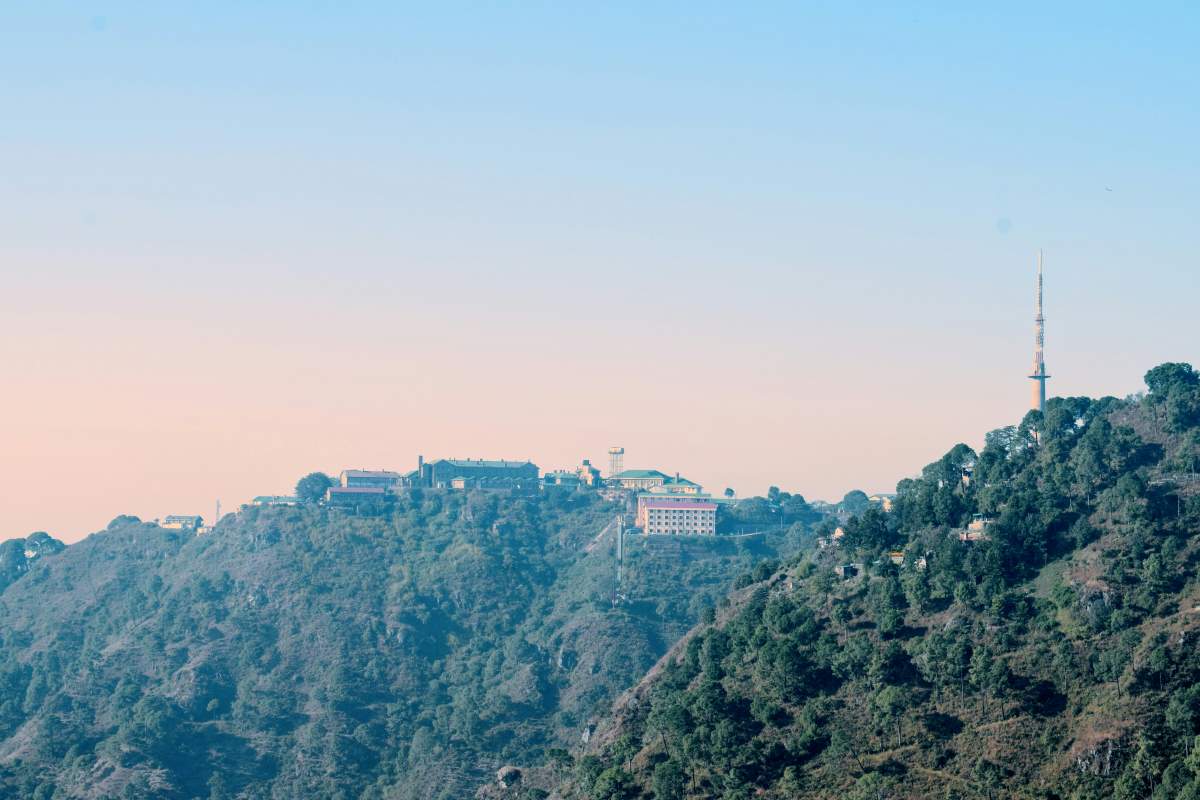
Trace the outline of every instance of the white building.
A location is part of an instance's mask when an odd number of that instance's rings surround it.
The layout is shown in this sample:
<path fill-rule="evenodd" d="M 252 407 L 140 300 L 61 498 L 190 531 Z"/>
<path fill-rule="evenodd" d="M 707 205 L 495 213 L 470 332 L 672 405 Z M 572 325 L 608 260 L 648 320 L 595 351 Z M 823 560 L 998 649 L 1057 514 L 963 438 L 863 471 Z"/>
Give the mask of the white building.
<path fill-rule="evenodd" d="M 715 535 L 717 504 L 711 501 L 686 497 L 656 497 L 639 498 L 638 513 L 638 523 L 645 534 L 688 535 Z"/>

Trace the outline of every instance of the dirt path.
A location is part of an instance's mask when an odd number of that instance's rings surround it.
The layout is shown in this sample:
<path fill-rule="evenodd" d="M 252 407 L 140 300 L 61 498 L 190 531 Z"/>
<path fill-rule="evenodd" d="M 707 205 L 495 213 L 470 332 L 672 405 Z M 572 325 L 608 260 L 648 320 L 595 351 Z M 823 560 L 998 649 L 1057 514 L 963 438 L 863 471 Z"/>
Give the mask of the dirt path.
<path fill-rule="evenodd" d="M 614 526 L 616 523 L 616 516 L 585 546 L 585 553 L 592 553 L 600 544 L 602 540 Z"/>

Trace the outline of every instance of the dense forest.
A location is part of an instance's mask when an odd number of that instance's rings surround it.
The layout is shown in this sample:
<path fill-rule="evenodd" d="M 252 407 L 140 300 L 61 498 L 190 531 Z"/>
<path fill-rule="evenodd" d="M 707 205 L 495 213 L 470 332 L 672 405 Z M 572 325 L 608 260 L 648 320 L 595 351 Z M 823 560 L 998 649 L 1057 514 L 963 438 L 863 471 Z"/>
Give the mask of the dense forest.
<path fill-rule="evenodd" d="M 1126 399 L 1056 398 L 1015 426 L 992 431 L 980 453 L 960 444 L 900 486 L 891 509 L 866 508 L 829 535 L 827 546 L 751 575 L 712 619 L 687 635 L 637 687 L 620 698 L 610 719 L 575 759 L 560 796 L 594 800 L 716 798 L 1103 798 L 1200 799 L 1200 589 L 1195 570 L 1200 557 L 1200 375 L 1187 364 L 1164 364 L 1146 374 L 1147 395 Z M 514 793 L 537 797 L 544 791 L 523 786 Z"/>
<path fill-rule="evenodd" d="M 405 491 L 376 507 L 347 511 L 317 506 L 244 508 L 204 534 L 167 530 L 126 515 L 69 548 L 42 533 L 0 544 L 0 798 L 243 798 L 469 798 L 506 763 L 530 767 L 563 763 L 568 749 L 582 742 L 619 692 L 631 686 L 756 563 L 793 554 L 813 538 L 806 524 L 816 517 L 795 497 L 747 505 L 731 522 L 770 528 L 768 535 L 684 542 L 630 541 L 621 603 L 613 604 L 615 517 L 619 508 L 593 492 L 552 489 L 530 497 L 495 492 Z"/>

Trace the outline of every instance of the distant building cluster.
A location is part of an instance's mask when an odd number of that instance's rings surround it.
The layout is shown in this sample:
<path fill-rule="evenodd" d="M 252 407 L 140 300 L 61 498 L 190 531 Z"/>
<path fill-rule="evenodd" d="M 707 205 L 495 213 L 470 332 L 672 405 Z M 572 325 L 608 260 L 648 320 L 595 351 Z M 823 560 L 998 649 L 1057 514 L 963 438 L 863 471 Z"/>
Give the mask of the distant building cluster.
<path fill-rule="evenodd" d="M 590 460 L 584 459 L 579 467 L 574 470 L 558 470 L 546 472 L 542 480 L 543 486 L 549 487 L 553 486 L 575 488 L 583 487 L 596 489 L 604 485 L 600 470 L 591 464 Z"/>
<path fill-rule="evenodd" d="M 424 489 L 455 491 L 480 490 L 531 494 L 543 491 L 596 491 L 608 500 L 623 503 L 636 527 L 644 535 L 683 536 L 716 536 L 718 511 L 722 505 L 734 502 L 732 490 L 727 490 L 727 497 L 716 498 L 704 492 L 703 487 L 678 473 L 652 469 L 624 469 L 624 448 L 609 448 L 609 472 L 607 476 L 589 459 L 582 459 L 577 467 L 543 471 L 529 459 L 443 458 L 429 461 L 418 455 L 416 468 L 406 473 L 392 470 L 343 469 L 325 490 L 319 501 L 328 508 L 359 509 L 377 505 L 396 493 Z M 243 507 L 263 508 L 296 506 L 313 500 L 292 495 L 258 495 Z M 200 532 L 208 531 L 201 516 L 170 515 L 161 522 L 162 528 Z"/>
<path fill-rule="evenodd" d="M 531 460 L 447 459 L 427 460 L 418 455 L 416 468 L 407 473 L 385 470 L 345 469 L 338 476 L 336 483 L 326 490 L 323 501 L 328 507 L 353 508 L 379 501 L 396 492 L 421 488 L 447 490 L 487 490 L 521 492 L 561 490 L 601 492 L 609 500 L 624 502 L 635 515 L 636 525 L 645 535 L 708 536 L 716 534 L 718 505 L 731 501 L 724 498 L 718 500 L 703 492 L 703 487 L 679 474 L 653 469 L 623 469 L 624 448 L 610 448 L 610 474 L 606 477 L 590 459 L 583 459 L 577 467 L 542 471 Z M 259 496 L 252 501 L 255 506 L 295 505 L 300 501 L 291 496 Z"/>

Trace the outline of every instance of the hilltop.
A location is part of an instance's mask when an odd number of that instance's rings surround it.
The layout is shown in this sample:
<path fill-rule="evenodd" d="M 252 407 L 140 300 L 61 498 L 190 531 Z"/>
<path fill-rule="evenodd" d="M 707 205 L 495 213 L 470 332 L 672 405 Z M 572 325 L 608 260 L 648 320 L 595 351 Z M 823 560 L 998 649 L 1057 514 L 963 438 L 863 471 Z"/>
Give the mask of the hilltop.
<path fill-rule="evenodd" d="M 632 685 L 756 562 L 794 553 L 812 537 L 800 526 L 761 537 L 683 542 L 639 542 L 629 547 L 625 602 L 612 605 L 614 506 L 594 492 L 549 490 L 529 497 L 500 492 L 414 489 L 361 513 L 314 505 L 245 508 L 201 536 L 124 517 L 69 548 L 36 537 L 46 558 L 24 539 L 0 549 L 0 566 L 12 562 L 15 579 L 0 592 L 0 796 L 48 798 L 468 798 L 504 764 L 545 765 L 586 736 L 617 694 Z"/>
<path fill-rule="evenodd" d="M 685 637 L 637 687 L 622 696 L 556 796 L 597 800 L 713 798 L 1154 798 L 1200 798 L 1200 585 L 1195 576 L 1200 557 L 1200 376 L 1187 364 L 1166 364 L 1147 373 L 1148 395 L 1127 399 L 1058 398 L 1017 425 L 991 432 L 981 453 L 960 444 L 898 487 L 890 512 L 873 507 L 852 518 L 824 549 L 802 555 L 730 597 L 720 614 Z"/>

